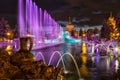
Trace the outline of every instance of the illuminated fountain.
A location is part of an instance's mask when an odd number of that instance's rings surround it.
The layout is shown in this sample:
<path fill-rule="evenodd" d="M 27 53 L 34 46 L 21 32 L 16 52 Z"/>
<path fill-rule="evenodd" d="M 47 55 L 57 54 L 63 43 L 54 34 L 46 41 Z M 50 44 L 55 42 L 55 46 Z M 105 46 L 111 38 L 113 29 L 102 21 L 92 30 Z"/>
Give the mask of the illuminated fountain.
<path fill-rule="evenodd" d="M 83 41 L 83 45 L 85 46 L 86 44 L 87 48 L 88 54 L 92 56 L 93 55 L 97 55 L 95 54 L 96 52 L 95 51 L 99 52 L 100 50 L 102 54 L 103 53 L 106 53 L 108 55 L 113 55 L 111 56 L 115 55 L 116 56 L 118 52 L 119 54 L 119 45 L 118 47 L 116 42 L 105 42 L 97 43 L 97 44 L 93 41 L 91 42 L 87 41 Z"/>
<path fill-rule="evenodd" d="M 77 43 L 79 44 L 83 41 L 80 39 L 76 39 L 69 35 L 71 34 L 67 31 L 65 31 L 64 34 L 64 36 L 66 43 L 74 43 L 72 44 Z"/>
<path fill-rule="evenodd" d="M 68 56 L 72 59 L 76 68 L 77 72 L 78 75 L 81 80 L 81 77 L 80 72 L 78 66 L 78 65 L 76 61 L 72 55 L 72 54 L 68 52 L 69 53 L 64 53 L 63 55 L 58 51 L 54 51 L 50 57 L 50 61 L 49 59 L 48 65 L 51 65 L 51 63 L 53 59 L 53 58 L 55 55 L 56 54 L 60 55 L 59 56 L 59 58 L 57 62 L 56 67 L 58 67 L 61 61 L 64 69 L 64 74 L 69 74 L 70 73 L 69 69 L 68 71 L 65 65 L 65 60 L 64 62 L 63 57 L 67 55 Z M 37 59 L 41 60 L 40 59 L 44 61 L 44 63 L 46 63 L 47 64 L 45 61 L 44 55 L 40 52 L 36 54 L 35 55 L 35 60 L 39 60 Z M 40 57 L 41 55 L 41 59 Z"/>
<path fill-rule="evenodd" d="M 44 63 L 45 64 L 46 64 L 43 54 L 40 52 L 36 54 L 35 57 L 35 61 L 38 61 L 42 59 Z"/>
<path fill-rule="evenodd" d="M 101 59 L 100 52 L 99 53 L 99 48 L 102 48 L 107 50 L 108 48 L 108 47 L 111 48 L 110 45 L 112 45 L 111 43 L 105 47 L 104 47 L 106 44 L 102 45 L 104 44 L 96 44 L 92 43 L 90 44 L 89 42 L 89 44 L 91 48 L 91 53 L 93 54 L 97 54 L 94 56 L 89 56 L 88 50 L 87 52 L 88 45 L 87 45 L 88 43 L 82 43 L 81 47 L 82 51 L 83 52 L 79 54 L 81 59 L 82 59 L 82 62 L 81 67 L 78 66 L 79 62 L 77 65 L 76 59 L 74 55 L 76 54 L 72 53 L 72 51 L 65 51 L 65 53 L 62 53 L 58 51 L 52 51 L 48 50 L 52 53 L 47 52 L 49 53 L 46 54 L 45 52 L 46 55 L 43 54 L 45 53 L 39 52 L 35 54 L 35 59 L 37 60 L 41 60 L 41 58 L 44 62 L 45 63 L 48 65 L 53 65 L 57 67 L 60 67 L 62 63 L 64 70 L 63 72 L 65 77 L 70 74 L 71 75 L 76 75 L 78 76 L 74 76 L 78 78 L 79 77 L 80 79 L 84 77 L 88 78 L 89 76 L 89 70 L 87 66 L 86 66 L 88 63 L 91 64 L 98 62 L 97 63 L 101 62 L 98 60 Z M 71 63 L 66 62 L 69 61 L 74 63 L 72 65 L 75 67 L 71 67 L 75 69 L 74 71 L 70 69 L 69 70 L 69 65 L 71 65 Z M 109 66 L 110 66 L 108 61 L 104 64 L 106 64 L 107 70 L 107 71 L 109 70 Z M 109 58 L 112 56 L 108 57 L 110 56 L 104 56 L 103 57 Z M 89 61 L 91 62 L 88 62 Z"/>
<path fill-rule="evenodd" d="M 97 49 L 101 51 L 105 51 L 109 56 L 109 52 L 110 52 L 114 53 L 115 51 L 115 45 L 117 44 L 113 44 L 111 41 L 110 43 L 106 43 L 96 44 L 94 48 L 96 48 L 93 50 L 97 50 Z M 114 54 L 113 53 L 113 55 L 114 55 Z"/>
<path fill-rule="evenodd" d="M 61 37 L 62 35 L 63 30 L 61 26 L 53 19 L 52 18 L 50 15 L 50 13 L 49 15 L 45 9 L 43 12 L 41 8 L 37 8 L 39 7 L 35 4 L 36 3 L 31 1 L 33 0 L 19 0 L 19 4 L 18 19 L 19 29 L 20 37 L 26 37 L 28 35 L 32 37 L 33 37 L 34 46 L 37 47 L 35 46 L 40 46 L 41 44 L 39 43 L 44 43 L 42 44 L 49 43 L 58 43 L 63 42 L 63 37 Z"/>

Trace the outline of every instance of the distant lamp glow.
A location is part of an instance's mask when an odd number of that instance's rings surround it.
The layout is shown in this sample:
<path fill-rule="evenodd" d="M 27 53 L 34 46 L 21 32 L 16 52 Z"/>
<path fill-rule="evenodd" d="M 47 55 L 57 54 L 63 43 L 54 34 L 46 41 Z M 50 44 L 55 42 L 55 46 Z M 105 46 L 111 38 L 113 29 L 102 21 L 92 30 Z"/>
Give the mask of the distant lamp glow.
<path fill-rule="evenodd" d="M 115 34 L 118 36 L 119 36 L 119 33 Z"/>
<path fill-rule="evenodd" d="M 70 72 L 66 70 L 65 69 L 64 74 L 68 74 Z"/>
<path fill-rule="evenodd" d="M 51 40 L 45 40 L 45 43 L 51 43 Z"/>
<path fill-rule="evenodd" d="M 11 35 L 10 31 L 9 33 L 8 31 L 6 34 L 8 38 L 8 41 L 10 39 Z"/>
<path fill-rule="evenodd" d="M 56 39 L 51 42 L 56 43 L 59 41 Z"/>
<path fill-rule="evenodd" d="M 99 34 L 96 34 L 96 36 L 99 36 Z"/>
<path fill-rule="evenodd" d="M 31 35 L 29 34 L 25 35 L 28 37 L 31 37 Z"/>
<path fill-rule="evenodd" d="M 116 46 L 114 50 L 117 51 L 120 49 L 117 47 Z"/>
<path fill-rule="evenodd" d="M 7 32 L 7 36 L 10 36 L 12 34 L 9 32 Z"/>
<path fill-rule="evenodd" d="M 83 34 L 83 36 L 86 36 L 86 34 Z"/>
<path fill-rule="evenodd" d="M 85 43 L 83 43 L 82 46 L 82 54 L 86 54 L 87 52 L 87 48 Z"/>
<path fill-rule="evenodd" d="M 34 46 L 36 46 L 35 42 L 33 45 Z"/>
<path fill-rule="evenodd" d="M 12 52 L 11 53 L 12 49 L 12 46 L 10 45 L 8 45 L 5 50 L 7 51 L 10 56 Z"/>
<path fill-rule="evenodd" d="M 40 40 L 38 43 L 42 43 Z"/>

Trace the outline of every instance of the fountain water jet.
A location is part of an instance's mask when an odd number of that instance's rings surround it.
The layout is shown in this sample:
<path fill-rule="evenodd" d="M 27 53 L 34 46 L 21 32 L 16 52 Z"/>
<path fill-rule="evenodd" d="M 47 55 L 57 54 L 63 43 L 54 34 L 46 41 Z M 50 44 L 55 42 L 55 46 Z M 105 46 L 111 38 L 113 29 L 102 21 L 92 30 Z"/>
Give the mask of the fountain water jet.
<path fill-rule="evenodd" d="M 36 56 L 35 54 L 35 59 L 37 62 L 37 57 L 40 55 L 42 58 L 45 65 L 46 63 L 44 57 L 40 51 L 39 54 L 38 52 Z"/>
<path fill-rule="evenodd" d="M 72 59 L 75 65 L 79 78 L 81 78 L 79 70 L 77 63 L 74 58 L 70 53 L 66 53 L 62 55 L 61 55 L 59 51 L 54 51 L 51 56 L 48 64 L 49 66 L 52 60 L 54 55 L 57 54 L 60 56 L 60 57 L 57 63 L 56 67 L 58 67 L 61 61 L 62 61 L 62 62 L 64 69 L 65 73 L 67 71 L 65 65 L 63 58 L 65 55 L 69 55 Z M 42 58 L 45 64 L 45 60 L 44 57 L 41 52 L 39 54 L 38 52 L 36 56 L 35 54 L 35 58 L 37 58 L 37 56 L 41 55 Z"/>
<path fill-rule="evenodd" d="M 98 52 L 98 49 L 102 49 L 102 50 L 106 51 L 107 55 L 108 54 L 112 52 L 113 54 L 111 55 L 116 55 L 117 54 L 115 50 L 116 49 L 118 48 L 115 48 L 116 42 L 106 42 L 95 44 L 95 42 L 91 41 L 93 42 L 85 41 L 84 41 L 82 42 L 88 44 L 86 45 L 91 47 L 89 49 L 88 47 L 89 53 L 90 54 L 96 53 L 93 51 L 97 50 Z"/>
<path fill-rule="evenodd" d="M 22 37 L 26 34 L 25 30 L 26 31 L 24 18 L 24 14 L 23 10 L 24 12 L 24 7 L 23 2 L 24 4 L 23 0 L 20 0 L 18 1 L 19 5 L 18 18 L 19 16 L 18 21 L 18 23 L 20 32 L 20 36 Z M 20 28 L 20 26 L 21 26 L 21 27 Z"/>
<path fill-rule="evenodd" d="M 93 42 L 91 48 L 92 46 L 92 50 L 91 53 L 93 54 L 95 49 L 93 48 L 95 48 L 95 44 Z"/>
<path fill-rule="evenodd" d="M 43 12 L 41 8 L 38 8 L 38 7 L 35 2 L 32 2 L 32 0 L 20 0 L 18 1 L 19 3 L 19 9 L 18 13 L 19 21 L 18 19 L 20 37 L 26 37 L 27 33 L 28 34 L 32 37 L 33 37 L 34 47 L 38 47 L 37 48 L 43 45 L 39 44 L 41 43 L 45 44 L 49 42 L 50 43 L 52 44 L 52 40 L 58 41 L 56 42 L 59 43 L 61 42 L 58 40 L 62 38 L 58 38 L 62 29 L 60 28 L 62 28 L 50 15 L 50 13 L 49 15 L 45 9 Z"/>
<path fill-rule="evenodd" d="M 65 55 L 69 55 L 72 59 L 74 63 L 77 70 L 77 72 L 80 79 L 81 77 L 77 63 L 74 58 L 70 53 L 64 53 L 58 61 L 58 62 L 56 66 L 57 68 L 59 66 L 60 62 Z M 64 68 L 66 72 L 66 68 L 64 66 Z"/>
<path fill-rule="evenodd" d="M 50 58 L 48 65 L 50 65 L 54 55 L 57 54 L 60 56 L 60 59 L 62 55 L 61 54 L 59 51 L 54 51 L 56 52 L 53 52 Z M 65 67 L 65 65 L 62 57 L 62 62 L 64 69 Z"/>

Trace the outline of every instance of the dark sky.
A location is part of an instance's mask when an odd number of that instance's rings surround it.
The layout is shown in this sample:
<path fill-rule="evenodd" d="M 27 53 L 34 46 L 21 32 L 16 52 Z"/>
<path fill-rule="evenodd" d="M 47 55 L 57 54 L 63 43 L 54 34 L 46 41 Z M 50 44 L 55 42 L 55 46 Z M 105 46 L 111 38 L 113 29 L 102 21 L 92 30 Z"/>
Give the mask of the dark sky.
<path fill-rule="evenodd" d="M 14 15 L 17 11 L 17 0 L 0 0 L 0 13 L 4 13 L 5 15 L 5 13 L 9 14 L 10 13 L 14 13 Z"/>
<path fill-rule="evenodd" d="M 16 14 L 17 13 L 17 9 L 18 5 L 17 7 L 18 3 L 17 1 L 19 0 L 0 0 L 0 15 L 1 13 L 6 14 L 10 14 L 8 13 L 12 14 L 10 13 Z M 44 9 L 51 10 L 56 9 L 64 5 L 66 5 L 66 1 L 64 0 L 65 1 L 59 0 L 32 0 L 35 1 L 38 6 L 43 8 Z"/>
<path fill-rule="evenodd" d="M 108 17 L 109 12 L 111 12 L 112 11 L 115 16 L 120 10 L 120 0 L 32 0 L 35 1 L 37 5 L 43 9 L 47 9 L 47 10 L 52 16 L 55 20 L 67 20 L 69 15 L 70 16 L 73 18 L 73 17 L 77 19 L 80 19 L 85 17 L 90 18 L 90 20 L 93 22 L 88 22 L 86 23 L 91 24 L 96 23 L 93 21 L 97 21 L 96 24 L 100 24 L 103 19 L 103 18 Z M 13 21 L 15 24 L 14 19 L 16 22 L 17 9 L 18 6 L 16 5 L 18 4 L 17 1 L 19 0 L 0 0 L 0 17 L 5 16 L 10 20 L 11 19 L 13 19 Z M 95 11 L 98 12 L 102 12 L 99 14 L 92 14 L 96 12 Z M 85 23 L 78 23 L 81 24 L 87 24 Z"/>
<path fill-rule="evenodd" d="M 64 6 L 74 6 L 72 7 L 77 6 L 83 3 L 85 5 L 92 7 L 93 5 L 93 7 L 97 6 L 98 8 L 98 6 L 102 8 L 105 7 L 101 5 L 107 5 L 107 6 L 111 5 L 115 5 L 114 3 L 120 2 L 119 0 L 32 0 L 34 1 L 41 7 L 48 10 L 52 10 L 57 9 Z M 0 13 L 16 13 L 17 9 L 16 11 L 17 7 L 17 1 L 19 0 L 0 0 Z M 120 4 L 115 4 L 118 5 L 120 5 Z"/>

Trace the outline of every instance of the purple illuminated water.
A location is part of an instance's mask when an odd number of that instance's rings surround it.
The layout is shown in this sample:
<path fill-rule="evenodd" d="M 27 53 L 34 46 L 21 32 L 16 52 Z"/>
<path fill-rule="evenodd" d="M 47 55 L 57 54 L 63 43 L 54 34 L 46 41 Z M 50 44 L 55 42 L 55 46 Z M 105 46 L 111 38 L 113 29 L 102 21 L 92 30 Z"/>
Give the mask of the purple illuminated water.
<path fill-rule="evenodd" d="M 19 4 L 18 19 L 19 17 L 18 21 L 20 33 L 20 37 L 24 37 L 29 34 L 29 35 L 33 37 L 34 44 L 37 46 L 39 46 L 39 43 L 53 43 L 56 39 L 56 42 L 60 42 L 59 40 L 59 36 L 62 36 L 61 32 L 64 31 L 60 28 L 62 28 L 51 16 L 45 9 L 43 12 L 41 8 L 38 8 L 38 7 L 35 2 L 32 2 L 32 0 L 19 0 Z"/>
<path fill-rule="evenodd" d="M 26 34 L 25 30 L 26 32 L 25 24 L 24 15 L 24 11 L 23 13 L 24 9 L 23 0 L 19 0 L 19 5 L 18 18 L 19 31 L 20 29 L 19 33 L 20 31 L 20 37 L 22 37 Z"/>
<path fill-rule="evenodd" d="M 80 79 L 78 78 L 78 74 L 77 70 L 78 71 L 80 72 L 80 76 L 83 78 L 81 80 L 111 80 L 118 80 L 120 79 L 119 74 L 120 76 L 120 67 L 119 69 L 120 63 L 120 57 L 117 58 L 113 56 L 107 56 L 109 55 L 102 56 L 101 57 L 100 52 L 96 51 L 95 55 L 96 54 L 98 55 L 90 56 L 88 55 L 89 53 L 83 55 L 82 50 L 82 46 L 73 45 L 71 46 L 66 44 L 62 44 L 62 45 L 55 46 L 42 49 L 41 49 L 37 51 L 32 52 L 37 55 L 36 56 L 41 52 L 41 54 L 37 57 L 40 59 L 44 59 L 45 63 L 47 64 L 51 63 L 50 64 L 55 66 L 59 64 L 59 60 L 62 59 L 63 59 L 64 65 L 65 63 L 65 68 L 67 71 L 65 75 L 64 76 L 66 80 L 76 80 Z M 60 55 L 56 54 L 54 54 L 56 51 L 61 53 L 61 58 Z M 59 67 L 62 66 L 64 67 L 61 60 L 61 63 Z M 41 55 L 42 53 L 43 57 Z M 73 57 L 74 59 L 74 60 L 72 59 Z M 78 68 L 75 67 L 77 66 Z M 76 66 L 75 64 L 76 62 Z M 67 53 L 69 54 L 66 54 Z M 78 69 L 79 67 L 79 70 Z"/>

